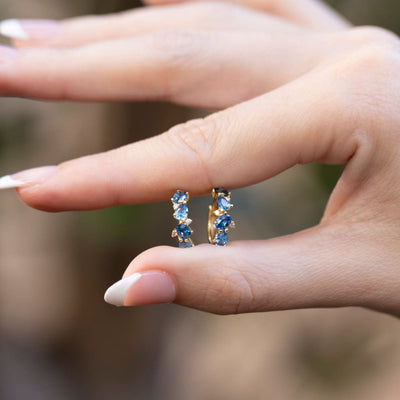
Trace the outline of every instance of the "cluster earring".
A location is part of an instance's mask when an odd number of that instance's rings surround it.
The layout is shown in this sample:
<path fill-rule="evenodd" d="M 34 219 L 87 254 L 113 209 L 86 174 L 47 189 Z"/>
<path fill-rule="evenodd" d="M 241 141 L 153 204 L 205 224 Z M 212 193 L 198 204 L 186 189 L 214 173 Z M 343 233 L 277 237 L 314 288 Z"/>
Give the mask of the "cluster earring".
<path fill-rule="evenodd" d="M 188 214 L 189 210 L 187 204 L 189 200 L 189 193 L 183 190 L 177 190 L 171 199 L 174 211 L 173 217 L 179 222 L 177 226 L 173 229 L 171 236 L 178 238 L 179 246 L 181 248 L 189 248 L 194 246 L 194 242 L 191 238 L 193 231 L 190 227 L 192 220 L 188 218 Z"/>
<path fill-rule="evenodd" d="M 213 204 L 209 206 L 208 227 L 208 240 L 210 244 L 221 246 L 227 245 L 229 241 L 229 236 L 227 232 L 229 228 L 234 228 L 235 224 L 228 212 L 232 209 L 233 205 L 231 202 L 231 193 L 222 188 L 214 188 L 212 191 Z"/>

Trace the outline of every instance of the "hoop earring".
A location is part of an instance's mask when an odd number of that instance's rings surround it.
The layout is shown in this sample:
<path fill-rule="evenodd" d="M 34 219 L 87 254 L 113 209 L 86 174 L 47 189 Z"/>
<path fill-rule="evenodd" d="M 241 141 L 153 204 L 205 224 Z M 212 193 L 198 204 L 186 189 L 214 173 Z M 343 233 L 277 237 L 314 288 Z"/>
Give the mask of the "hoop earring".
<path fill-rule="evenodd" d="M 192 220 L 188 218 L 188 214 L 189 210 L 187 204 L 189 200 L 189 193 L 183 190 L 177 190 L 171 199 L 174 211 L 173 217 L 179 221 L 178 225 L 174 228 L 171 234 L 172 237 L 177 237 L 179 244 L 179 248 L 187 248 L 194 247 L 194 243 L 191 237 L 193 231 L 190 227 Z"/>
<path fill-rule="evenodd" d="M 209 206 L 208 227 L 208 240 L 210 244 L 221 246 L 227 245 L 229 241 L 229 236 L 227 232 L 229 228 L 235 228 L 235 224 L 228 212 L 232 209 L 233 205 L 231 202 L 231 193 L 222 188 L 214 188 L 212 191 L 213 203 Z"/>

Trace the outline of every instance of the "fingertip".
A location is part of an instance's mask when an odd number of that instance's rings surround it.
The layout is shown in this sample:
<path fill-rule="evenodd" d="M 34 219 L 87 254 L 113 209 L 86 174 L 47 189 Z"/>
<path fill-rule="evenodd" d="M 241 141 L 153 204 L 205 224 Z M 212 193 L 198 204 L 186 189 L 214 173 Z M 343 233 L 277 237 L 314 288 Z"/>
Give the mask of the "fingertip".
<path fill-rule="evenodd" d="M 171 303 L 176 299 L 177 293 L 177 281 L 166 262 L 167 259 L 170 265 L 177 265 L 176 259 L 183 250 L 167 246 L 159 246 L 147 250 L 136 257 L 127 268 L 121 280 L 115 283 L 107 289 L 104 298 L 105 301 L 116 306 L 134 306 L 152 304 Z"/>
<path fill-rule="evenodd" d="M 37 45 L 51 41 L 57 36 L 60 31 L 60 24 L 58 21 L 50 20 L 27 20 L 9 19 L 0 22 L 0 33 L 4 36 L 10 38 L 17 47 L 25 47 Z"/>
<path fill-rule="evenodd" d="M 66 206 L 64 209 L 59 201 L 59 197 L 56 196 L 54 192 L 45 191 L 41 190 L 40 185 L 35 187 L 23 187 L 17 188 L 17 193 L 19 198 L 28 206 L 32 208 L 40 211 L 51 212 L 57 212 L 69 210 Z"/>
<path fill-rule="evenodd" d="M 123 304 L 126 306 L 132 306 L 154 304 L 172 303 L 176 298 L 176 285 L 174 280 L 167 272 L 153 270 L 142 273 L 139 273 L 140 279 L 137 279 L 127 292 Z"/>
<path fill-rule="evenodd" d="M 177 260 L 182 254 L 183 251 L 187 252 L 192 250 L 195 248 L 181 249 L 170 246 L 164 245 L 151 248 L 144 251 L 134 258 L 127 268 L 123 276 L 125 278 L 131 275 L 135 272 L 139 272 L 144 270 L 159 269 L 168 269 L 168 265 L 172 265 L 176 264 Z"/>
<path fill-rule="evenodd" d="M 55 164 L 50 166 L 47 166 L 29 169 L 11 175 L 12 179 L 17 182 L 21 182 L 21 184 L 17 186 L 17 192 L 22 201 L 30 207 L 44 211 L 55 211 L 59 210 L 59 203 L 60 199 L 55 190 L 51 190 L 52 185 L 46 185 L 57 173 L 59 169 Z"/>

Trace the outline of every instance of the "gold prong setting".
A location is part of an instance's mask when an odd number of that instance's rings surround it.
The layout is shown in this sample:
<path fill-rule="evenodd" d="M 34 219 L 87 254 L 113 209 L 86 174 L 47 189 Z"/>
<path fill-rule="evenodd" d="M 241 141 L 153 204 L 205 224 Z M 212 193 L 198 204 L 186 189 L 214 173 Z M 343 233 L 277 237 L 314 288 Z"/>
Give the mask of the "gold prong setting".
<path fill-rule="evenodd" d="M 235 227 L 235 224 L 228 212 L 233 208 L 233 204 L 231 202 L 231 192 L 228 191 L 222 188 L 214 188 L 212 191 L 213 203 L 209 207 L 208 234 L 209 243 L 221 246 L 227 245 L 229 240 L 228 229 Z"/>
<path fill-rule="evenodd" d="M 189 225 L 192 223 L 192 220 L 188 218 L 188 214 L 189 210 L 187 204 L 189 200 L 189 193 L 183 190 L 177 190 L 171 199 L 174 211 L 173 217 L 178 221 L 178 225 L 174 228 L 171 234 L 172 237 L 178 237 L 179 248 L 189 248 L 194 246 L 194 242 L 191 238 L 193 231 Z"/>

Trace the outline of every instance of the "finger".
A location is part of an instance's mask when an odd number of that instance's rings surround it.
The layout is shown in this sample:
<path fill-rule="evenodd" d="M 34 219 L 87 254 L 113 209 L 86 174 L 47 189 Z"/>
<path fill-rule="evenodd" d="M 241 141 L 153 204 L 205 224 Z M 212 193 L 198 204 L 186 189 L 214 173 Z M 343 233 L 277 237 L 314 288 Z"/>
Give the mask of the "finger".
<path fill-rule="evenodd" d="M 0 23 L 0 32 L 4 35 L 14 38 L 16 47 L 72 47 L 94 42 L 134 36 L 162 30 L 193 30 L 251 32 L 288 33 L 294 33 L 304 30 L 299 27 L 283 20 L 236 5 L 229 5 L 222 3 L 189 3 L 181 5 L 169 5 L 161 7 L 146 7 L 120 13 L 103 16 L 89 16 L 74 18 L 62 21 L 40 20 L 6 20 Z"/>
<path fill-rule="evenodd" d="M 351 24 L 337 13 L 325 3 L 317 0 L 229 0 L 232 2 L 268 12 L 303 26 L 319 30 L 339 30 L 348 28 Z M 145 0 L 146 3 L 153 5 L 161 5 L 191 1 L 198 1 L 196 0 Z"/>
<path fill-rule="evenodd" d="M 0 47 L 3 62 L 0 66 L 0 93 L 4 96 L 15 96 L 57 100 L 167 100 L 187 105 L 211 108 L 223 108 L 266 92 L 288 82 L 309 71 L 325 58 L 327 50 L 334 55 L 335 35 L 318 36 L 310 35 L 282 36 L 253 33 L 208 32 L 184 31 L 180 32 L 161 32 L 133 38 L 104 42 L 66 50 L 52 49 L 29 49 L 14 51 Z"/>
<path fill-rule="evenodd" d="M 316 161 L 343 164 L 355 153 L 359 141 L 353 134 L 355 128 L 349 120 L 342 79 L 334 79 L 321 71 L 321 76 L 310 75 L 278 90 L 200 120 L 191 121 L 173 128 L 167 133 L 102 154 L 89 156 L 62 164 L 43 180 L 41 169 L 22 174 L 13 175 L 14 180 L 27 183 L 18 190 L 22 200 L 36 208 L 53 211 L 103 208 L 108 206 L 165 200 L 178 188 L 183 188 L 193 195 L 204 195 L 214 187 L 222 186 L 230 189 L 252 184 L 273 176 L 295 164 Z"/>
<path fill-rule="evenodd" d="M 382 283 L 376 275 L 375 265 L 382 265 L 382 259 L 365 254 L 365 247 L 355 245 L 354 238 L 362 234 L 361 230 L 348 235 L 348 227 L 340 226 L 318 227 L 289 236 L 265 241 L 243 242 L 233 242 L 222 248 L 209 245 L 202 245 L 186 250 L 169 247 L 159 247 L 148 250 L 140 255 L 130 264 L 122 279 L 107 290 L 105 297 L 106 302 L 119 306 L 128 306 L 172 302 L 186 306 L 218 314 L 226 314 L 317 307 L 362 306 L 373 308 L 377 299 L 381 297 Z M 396 294 L 396 284 L 391 288 L 387 288 L 387 299 Z"/>

